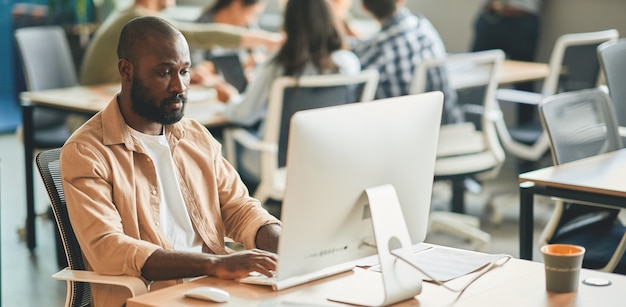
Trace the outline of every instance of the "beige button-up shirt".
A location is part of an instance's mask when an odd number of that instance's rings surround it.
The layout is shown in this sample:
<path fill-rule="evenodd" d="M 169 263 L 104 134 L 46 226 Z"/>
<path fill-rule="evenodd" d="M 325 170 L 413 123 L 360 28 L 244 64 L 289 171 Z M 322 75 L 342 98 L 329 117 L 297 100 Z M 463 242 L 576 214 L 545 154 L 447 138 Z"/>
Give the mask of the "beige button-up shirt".
<path fill-rule="evenodd" d="M 61 153 L 61 169 L 69 216 L 75 233 L 86 259 L 87 267 L 101 274 L 112 275 L 127 275 L 141 277 L 141 270 L 148 257 L 157 249 L 172 249 L 172 245 L 158 226 L 160 205 L 159 191 L 155 166 L 138 141 L 132 138 L 130 131 L 122 116 L 115 97 L 105 109 L 95 115 L 66 142 Z M 225 254 L 224 237 L 228 237 L 250 248 L 254 247 L 257 230 L 263 225 L 280 222 L 262 208 L 259 202 L 251 197 L 234 168 L 222 157 L 220 145 L 200 123 L 185 118 L 179 122 L 165 127 L 165 134 L 171 149 L 180 188 L 193 226 L 204 242 L 203 251 L 208 253 Z M 114 306 L 124 304 L 127 295 L 118 287 L 91 285 L 95 306 Z M 181 281 L 181 280 L 156 282 L 151 285 L 152 291 Z"/>

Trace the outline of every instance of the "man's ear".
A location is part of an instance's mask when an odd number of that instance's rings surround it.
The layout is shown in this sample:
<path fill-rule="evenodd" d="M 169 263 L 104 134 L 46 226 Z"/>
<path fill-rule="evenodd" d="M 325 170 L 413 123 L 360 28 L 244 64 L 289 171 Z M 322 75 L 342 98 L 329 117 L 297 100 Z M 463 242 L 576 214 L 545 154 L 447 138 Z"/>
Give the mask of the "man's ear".
<path fill-rule="evenodd" d="M 133 67 L 131 63 L 128 60 L 124 59 L 120 59 L 118 62 L 118 70 L 123 81 L 130 81 L 132 80 L 133 72 Z"/>

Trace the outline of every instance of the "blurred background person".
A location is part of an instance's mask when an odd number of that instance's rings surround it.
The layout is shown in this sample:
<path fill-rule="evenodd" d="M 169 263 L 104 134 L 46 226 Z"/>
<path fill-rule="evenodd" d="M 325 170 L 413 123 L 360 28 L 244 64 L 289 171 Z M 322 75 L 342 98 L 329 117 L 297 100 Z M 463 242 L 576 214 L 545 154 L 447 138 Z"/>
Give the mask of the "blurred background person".
<path fill-rule="evenodd" d="M 478 51 L 494 49 L 503 49 L 508 59 L 523 61 L 534 61 L 537 50 L 540 27 L 540 20 L 539 15 L 541 8 L 542 0 L 486 0 L 475 20 L 474 27 L 474 35 L 471 48 L 472 51 Z M 522 123 L 531 120 L 536 112 L 533 106 L 520 104 L 518 110 L 518 122 Z M 515 87 L 520 90 L 535 91 L 534 82 L 519 83 Z"/>
<path fill-rule="evenodd" d="M 343 49 L 343 41 L 336 24 L 336 19 L 327 0 L 291 0 L 286 3 L 283 16 L 284 20 L 283 27 L 286 37 L 283 46 L 262 65 L 243 94 L 238 94 L 235 89 L 227 84 L 219 84 L 216 88 L 223 94 L 218 95 L 222 101 L 227 103 L 224 115 L 231 122 L 254 129 L 258 136 L 263 136 L 263 122 L 267 108 L 270 86 L 275 79 L 282 76 L 298 77 L 311 75 L 330 74 L 356 75 L 362 70 L 358 59 L 352 51 Z M 257 185 L 260 171 L 258 153 L 242 150 L 237 150 L 242 154 L 238 158 L 238 170 L 245 181 L 250 184 Z"/>
<path fill-rule="evenodd" d="M 260 0 L 217 0 L 210 5 L 204 8 L 201 14 L 195 21 L 199 23 L 213 23 L 237 26 L 249 29 L 260 29 L 258 25 L 258 19 L 265 9 L 266 5 L 264 1 Z M 202 70 L 215 75 L 215 70 L 210 61 L 211 55 L 227 52 L 238 52 L 247 72 L 252 74 L 254 69 L 265 59 L 265 54 L 266 50 L 262 50 L 263 48 L 248 49 L 240 48 L 225 48 L 217 47 L 209 50 L 201 49 L 192 49 L 192 61 L 194 64 L 194 70 L 198 71 Z M 200 83 L 211 83 L 211 81 L 202 80 L 193 77 L 201 77 L 207 74 L 192 74 L 192 81 L 196 81 Z"/>
<path fill-rule="evenodd" d="M 362 0 L 363 8 L 376 19 L 381 26 L 380 31 L 371 38 L 359 43 L 353 50 L 359 58 L 363 69 L 377 69 L 381 75 L 376 95 L 377 99 L 408 95 L 416 65 L 426 59 L 446 57 L 446 50 L 443 42 L 438 32 L 429 20 L 425 16 L 412 14 L 404 5 L 405 0 Z M 455 90 L 449 84 L 446 71 L 441 68 L 434 68 L 428 72 L 427 91 L 443 91 L 445 99 L 442 124 L 454 123 L 463 121 L 463 115 L 457 104 L 457 98 Z"/>
<path fill-rule="evenodd" d="M 88 46 L 81 65 L 79 80 L 81 85 L 91 85 L 121 82 L 117 69 L 116 44 L 122 27 L 132 19 L 143 16 L 158 15 L 169 20 L 183 33 L 191 48 L 211 49 L 218 46 L 232 48 L 240 47 L 245 48 L 251 48 L 259 46 L 263 46 L 269 49 L 277 49 L 282 42 L 282 37 L 278 34 L 260 30 L 250 30 L 242 27 L 215 23 L 206 24 L 177 22 L 162 14 L 162 10 L 175 5 L 175 0 L 134 0 L 132 5 L 118 9 L 111 13 L 99 28 Z"/>

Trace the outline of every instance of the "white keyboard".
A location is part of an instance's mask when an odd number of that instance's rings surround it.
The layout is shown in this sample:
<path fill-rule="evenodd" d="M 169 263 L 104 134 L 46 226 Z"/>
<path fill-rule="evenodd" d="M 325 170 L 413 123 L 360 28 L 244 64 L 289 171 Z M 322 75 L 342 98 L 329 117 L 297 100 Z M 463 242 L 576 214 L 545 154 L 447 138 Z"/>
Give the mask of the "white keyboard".
<path fill-rule="evenodd" d="M 354 263 L 350 262 L 346 262 L 338 265 L 333 266 L 316 271 L 286 278 L 285 279 L 283 274 L 282 279 L 278 278 L 279 273 L 273 272 L 273 277 L 268 277 L 259 273 L 254 273 L 249 276 L 237 280 L 242 283 L 270 286 L 275 290 L 280 290 L 302 284 L 322 278 L 350 270 L 354 268 Z"/>
<path fill-rule="evenodd" d="M 238 281 L 242 283 L 261 285 L 272 286 L 276 284 L 277 279 L 277 275 L 276 273 L 271 277 L 261 274 L 257 272 L 252 272 L 249 276 L 241 278 Z"/>

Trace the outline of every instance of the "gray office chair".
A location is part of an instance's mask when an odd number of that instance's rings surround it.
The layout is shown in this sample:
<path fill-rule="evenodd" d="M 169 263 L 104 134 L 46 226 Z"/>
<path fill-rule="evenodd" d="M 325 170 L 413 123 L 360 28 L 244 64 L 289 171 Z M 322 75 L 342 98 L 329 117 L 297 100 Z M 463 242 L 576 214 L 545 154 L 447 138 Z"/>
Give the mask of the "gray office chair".
<path fill-rule="evenodd" d="M 540 119 L 549 139 L 553 161 L 556 165 L 624 148 L 619 134 L 614 110 L 610 98 L 603 90 L 597 88 L 563 93 L 548 97 L 541 101 L 539 108 Z M 626 259 L 623 255 L 626 248 L 626 228 L 618 218 L 620 210 L 586 204 L 575 204 L 562 200 L 558 200 L 552 215 L 539 240 L 540 245 L 548 243 L 566 243 L 582 245 L 586 250 L 582 267 L 626 274 Z"/>
<path fill-rule="evenodd" d="M 37 26 L 17 29 L 14 34 L 16 44 L 18 48 L 26 83 L 26 90 L 33 91 L 50 89 L 74 86 L 78 84 L 75 67 L 70 48 L 65 32 L 60 26 Z M 39 148 L 51 148 L 61 146 L 70 135 L 70 131 L 66 123 L 67 112 L 57 111 L 35 108 L 33 121 L 35 126 L 35 146 Z"/>
<path fill-rule="evenodd" d="M 618 124 L 620 127 L 620 134 L 623 138 L 626 137 L 626 86 L 624 86 L 626 79 L 626 37 L 615 41 L 606 42 L 598 46 L 597 52 L 604 76 L 613 104 L 617 118 Z"/>
<path fill-rule="evenodd" d="M 550 72 L 543 82 L 541 93 L 528 92 L 511 89 L 499 89 L 496 94 L 497 101 L 503 102 L 537 106 L 541 99 L 557 93 L 597 87 L 600 65 L 597 60 L 596 49 L 599 44 L 607 41 L 616 40 L 619 34 L 616 29 L 607 30 L 594 32 L 565 34 L 559 37 L 553 47 L 549 62 Z M 507 152 L 524 161 L 537 162 L 549 151 L 548 139 L 542 128 L 540 121 L 532 120 L 527 123 L 506 123 L 502 120 L 498 123 L 497 127 L 503 146 Z"/>
<path fill-rule="evenodd" d="M 369 101 L 373 99 L 378 83 L 379 73 L 374 70 L 364 70 L 360 74 L 352 76 L 338 75 L 327 75 L 303 76 L 299 78 L 287 77 L 280 77 L 273 82 L 270 92 L 267 113 L 264 123 L 264 134 L 260 137 L 248 129 L 239 127 L 229 128 L 224 131 L 224 143 L 226 158 L 240 170 L 243 166 L 237 164 L 237 144 L 242 145 L 243 149 L 260 153 L 260 174 L 259 183 L 253 195 L 263 203 L 270 199 L 282 201 L 285 188 L 286 176 L 286 155 L 290 118 L 297 111 L 363 101 Z"/>
<path fill-rule="evenodd" d="M 108 276 L 100 275 L 92 271 L 87 271 L 82 251 L 74 233 L 67 211 L 65 196 L 63 192 L 59 158 L 61 151 L 59 147 L 37 153 L 35 158 L 36 164 L 51 202 L 55 220 L 62 239 L 64 252 L 69 266 L 53 275 L 54 279 L 67 281 L 66 307 L 76 307 L 91 306 L 91 289 L 88 283 L 97 283 L 121 286 L 129 289 L 132 296 L 147 293 L 148 289 L 141 279 L 128 276 Z"/>
<path fill-rule="evenodd" d="M 14 36 L 28 91 L 33 91 L 74 86 L 78 84 L 76 72 L 69 45 L 65 32 L 60 26 L 36 26 L 16 29 Z M 26 229 L 27 242 L 31 251 L 35 246 L 35 236 L 34 225 L 35 213 L 30 209 L 34 207 L 34 197 L 33 168 L 32 161 L 35 150 L 61 147 L 69 137 L 71 132 L 67 124 L 68 112 L 35 107 L 25 101 L 22 101 L 22 127 L 18 129 L 18 134 L 23 132 L 24 154 L 26 181 L 27 216 Z M 57 250 L 57 261 L 61 267 L 65 266 L 61 251 Z M 61 245 L 57 236 L 57 246 Z"/>

